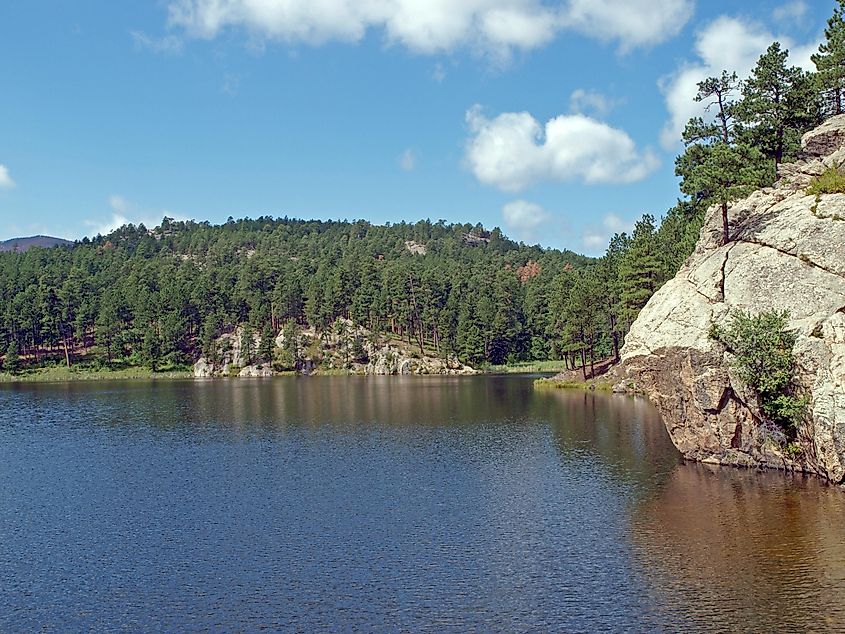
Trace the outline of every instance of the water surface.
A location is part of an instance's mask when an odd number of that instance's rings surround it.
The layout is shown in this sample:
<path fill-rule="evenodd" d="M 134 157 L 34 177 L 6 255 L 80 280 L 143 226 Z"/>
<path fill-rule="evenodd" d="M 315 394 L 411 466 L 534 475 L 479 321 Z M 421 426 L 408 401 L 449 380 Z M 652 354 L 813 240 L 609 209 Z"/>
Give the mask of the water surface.
<path fill-rule="evenodd" d="M 250 381 L 142 382 L 3 386 L 0 391 L 0 631 L 136 630 L 457 631 L 701 631 L 832 630 L 845 628 L 845 493 L 811 479 L 683 464 L 654 410 L 643 401 L 566 391 L 534 392 L 527 377 L 419 378 L 308 377 Z"/>

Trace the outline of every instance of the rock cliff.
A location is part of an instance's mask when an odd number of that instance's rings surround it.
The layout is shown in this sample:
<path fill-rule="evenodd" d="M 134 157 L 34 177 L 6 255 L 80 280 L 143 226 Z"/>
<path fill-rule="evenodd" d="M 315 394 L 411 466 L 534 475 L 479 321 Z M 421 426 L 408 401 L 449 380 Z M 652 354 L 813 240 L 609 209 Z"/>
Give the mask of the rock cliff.
<path fill-rule="evenodd" d="M 837 483 L 845 480 L 845 193 L 815 196 L 805 193 L 812 180 L 830 167 L 845 165 L 845 115 L 831 119 L 802 139 L 804 155 L 797 163 L 780 166 L 777 183 L 730 206 L 729 217 L 731 240 L 723 245 L 719 208 L 709 210 L 695 251 L 677 275 L 653 296 L 634 323 L 622 351 L 622 386 L 645 393 L 661 412 L 673 442 L 688 459 L 739 466 L 763 466 L 816 473 Z M 810 397 L 807 417 L 790 452 L 760 417 L 756 398 L 733 376 L 728 352 L 708 336 L 711 323 L 721 322 L 735 309 L 756 313 L 772 310 L 789 310 L 791 327 L 799 335 L 795 350 L 799 370 L 796 379 Z"/>
<path fill-rule="evenodd" d="M 402 343 L 376 336 L 369 331 L 346 320 L 340 320 L 345 326 L 343 334 L 331 332 L 317 333 L 312 327 L 301 331 L 298 347 L 302 352 L 299 367 L 303 373 L 342 372 L 353 374 L 382 375 L 434 374 L 445 375 L 474 375 L 477 371 L 453 358 L 446 359 L 421 355 Z M 264 377 L 277 375 L 270 360 L 256 360 L 249 366 L 241 347 L 243 331 L 239 326 L 234 332 L 225 334 L 217 339 L 216 361 L 212 361 L 203 356 L 194 364 L 194 376 L 198 378 L 209 378 L 219 376 Z M 280 332 L 275 339 L 274 346 L 277 351 L 285 345 L 284 332 Z M 254 334 L 253 339 L 253 350 L 259 350 L 261 342 L 260 335 Z M 355 350 L 355 339 L 360 343 L 360 350 Z"/>

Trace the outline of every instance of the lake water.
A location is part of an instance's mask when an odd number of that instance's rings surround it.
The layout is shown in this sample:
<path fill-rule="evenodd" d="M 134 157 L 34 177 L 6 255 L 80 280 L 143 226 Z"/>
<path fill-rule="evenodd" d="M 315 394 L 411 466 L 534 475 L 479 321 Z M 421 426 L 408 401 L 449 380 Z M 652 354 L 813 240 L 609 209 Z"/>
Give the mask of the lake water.
<path fill-rule="evenodd" d="M 0 631 L 401 631 L 827 631 L 845 628 L 845 493 L 811 479 L 683 464 L 654 410 L 643 401 L 565 391 L 534 391 L 529 377 L 321 377 L 205 382 L 144 382 L 1 386 L 0 404 Z"/>

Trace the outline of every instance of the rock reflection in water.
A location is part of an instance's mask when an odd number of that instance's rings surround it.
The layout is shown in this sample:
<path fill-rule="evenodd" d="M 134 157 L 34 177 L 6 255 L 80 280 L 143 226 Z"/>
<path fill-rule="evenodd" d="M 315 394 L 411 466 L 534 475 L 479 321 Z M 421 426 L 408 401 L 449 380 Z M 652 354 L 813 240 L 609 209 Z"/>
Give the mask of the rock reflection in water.
<path fill-rule="evenodd" d="M 637 507 L 632 516 L 631 537 L 644 581 L 665 621 L 686 620 L 707 631 L 825 631 L 845 629 L 845 496 L 842 491 L 807 477 L 687 464 L 674 469 L 664 486 Z"/>
<path fill-rule="evenodd" d="M 642 495 L 651 490 L 672 468 L 681 463 L 681 456 L 674 447 L 656 410 L 645 400 L 573 390 L 547 390 L 537 393 L 535 405 L 541 415 L 550 422 L 558 450 L 564 460 L 583 454 L 593 455 L 620 480 L 633 485 L 640 485 L 636 490 Z"/>

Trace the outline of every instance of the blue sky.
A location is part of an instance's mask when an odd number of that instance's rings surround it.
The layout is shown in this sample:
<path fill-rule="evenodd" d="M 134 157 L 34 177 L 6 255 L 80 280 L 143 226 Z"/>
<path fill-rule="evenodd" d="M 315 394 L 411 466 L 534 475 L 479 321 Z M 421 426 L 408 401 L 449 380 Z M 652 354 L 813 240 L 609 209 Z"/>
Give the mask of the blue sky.
<path fill-rule="evenodd" d="M 695 82 L 725 67 L 745 73 L 775 37 L 791 48 L 794 63 L 807 67 L 835 3 L 825 0 L 754 1 L 634 0 L 269 0 L 29 1 L 0 4 L 0 239 L 40 233 L 72 238 L 104 232 L 125 221 L 157 224 L 163 215 L 221 222 L 230 216 L 286 215 L 307 218 L 362 218 L 378 223 L 425 218 L 499 226 L 517 240 L 597 254 L 614 231 L 627 229 L 645 211 L 661 216 L 679 196 L 672 166 L 684 120 L 696 113 Z"/>

